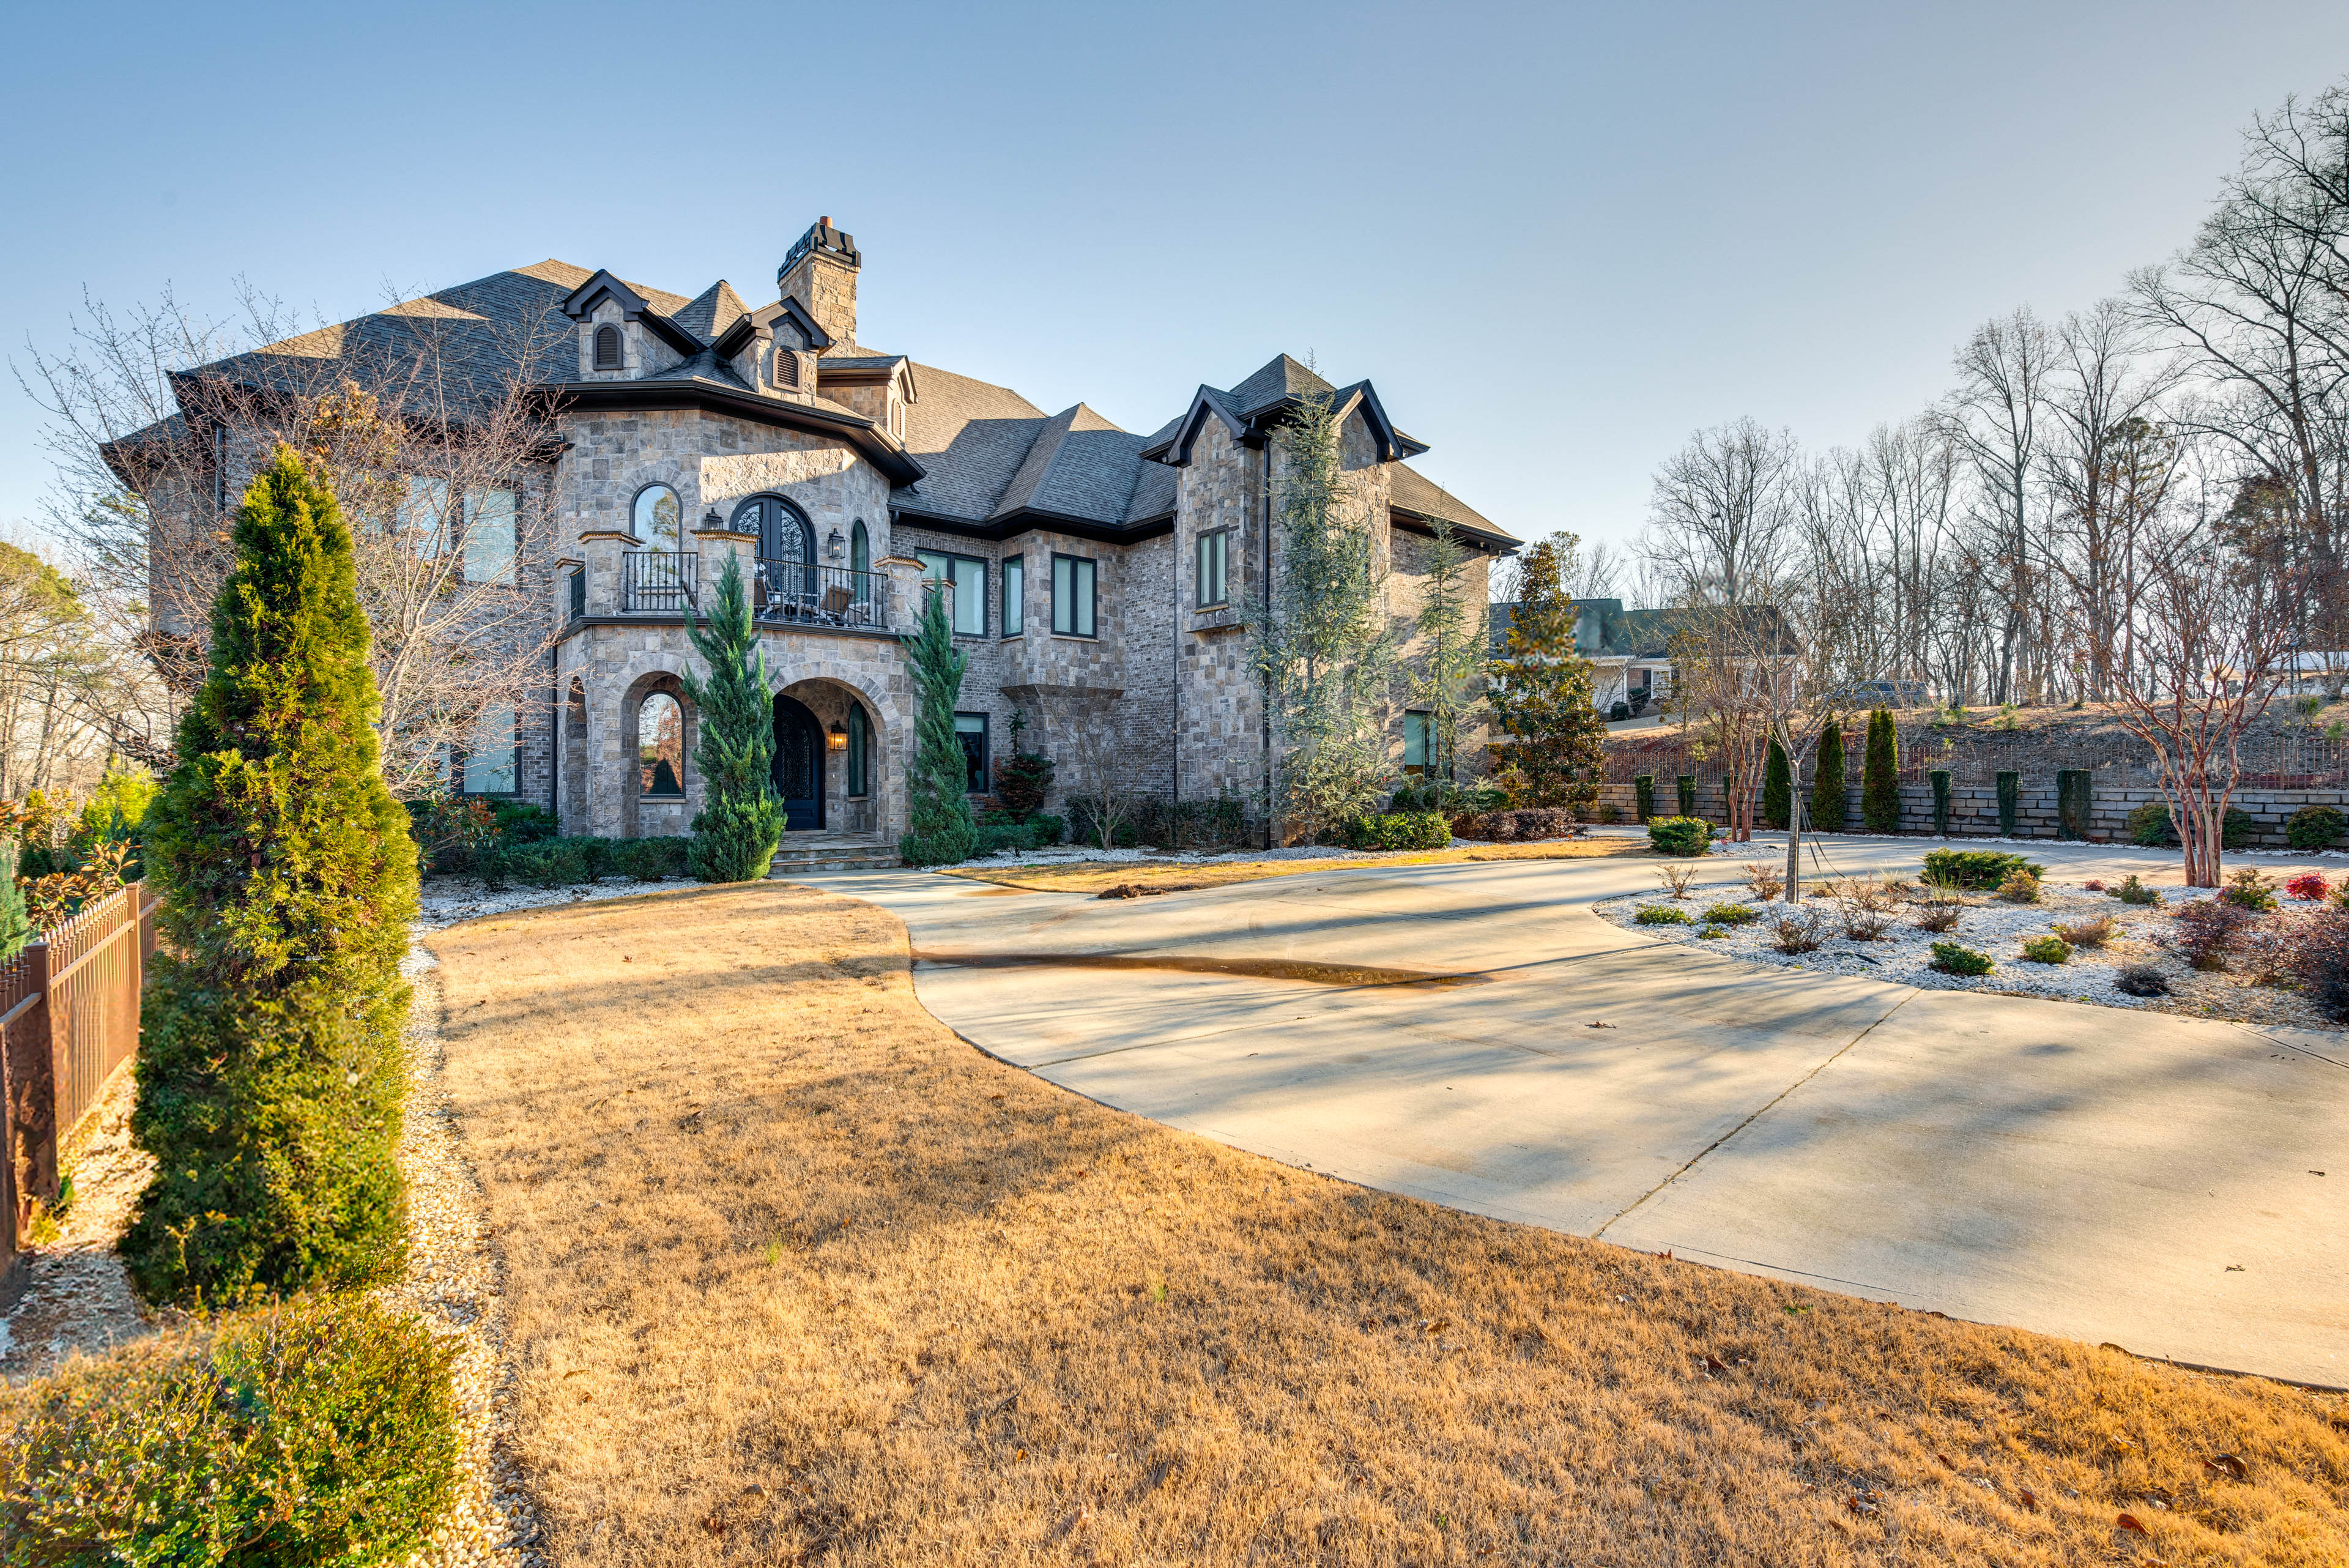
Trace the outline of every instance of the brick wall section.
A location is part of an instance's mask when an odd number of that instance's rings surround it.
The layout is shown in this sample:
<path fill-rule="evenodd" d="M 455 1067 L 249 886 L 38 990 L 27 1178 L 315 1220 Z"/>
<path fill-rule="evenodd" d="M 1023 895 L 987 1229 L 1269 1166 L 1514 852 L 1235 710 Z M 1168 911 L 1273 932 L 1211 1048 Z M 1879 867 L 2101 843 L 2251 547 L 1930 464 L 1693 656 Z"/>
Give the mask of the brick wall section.
<path fill-rule="evenodd" d="M 2349 815 L 2349 790 L 2248 790 L 2236 792 L 2230 805 L 2249 814 L 2256 825 L 2255 847 L 2286 848 L 2283 826 L 2295 812 L 2310 805 L 2333 806 Z M 2088 836 L 2091 842 L 2126 842 L 2126 819 L 2137 806 L 2165 799 L 2156 788 L 2093 789 Z M 1999 830 L 1996 786 L 1952 785 L 1951 836 L 1997 836 Z M 2025 776 L 2018 796 L 2016 837 L 2059 837 L 2055 782 Z M 1932 797 L 1930 784 L 1901 784 L 1902 832 L 1925 835 L 1932 833 Z M 1636 821 L 1636 788 L 1630 784 L 1602 784 L 1599 800 L 1615 805 L 1624 822 Z M 1726 821 L 1723 793 L 1717 782 L 1697 782 L 1698 812 L 1716 822 Z M 1660 774 L 1654 785 L 1658 815 L 1671 815 L 1677 809 L 1674 777 Z M 1860 788 L 1855 784 L 1847 790 L 1847 821 L 1860 822 Z"/>

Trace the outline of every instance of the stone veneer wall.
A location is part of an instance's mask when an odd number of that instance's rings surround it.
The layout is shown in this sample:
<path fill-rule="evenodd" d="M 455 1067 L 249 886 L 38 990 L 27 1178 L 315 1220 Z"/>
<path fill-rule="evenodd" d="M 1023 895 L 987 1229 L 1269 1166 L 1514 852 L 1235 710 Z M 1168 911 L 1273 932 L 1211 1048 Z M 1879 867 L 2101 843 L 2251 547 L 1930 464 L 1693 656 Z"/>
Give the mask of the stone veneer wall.
<path fill-rule="evenodd" d="M 2309 805 L 2331 805 L 2349 815 L 2349 790 L 2238 790 L 2230 804 L 2247 812 L 2256 823 L 2255 846 L 2286 848 L 2282 827 L 2293 813 Z M 2138 805 L 2164 799 L 2158 789 L 2148 788 L 2092 789 L 2088 842 L 2126 842 L 2126 819 Z M 1997 836 L 1999 829 L 1995 785 L 1952 784 L 1951 836 Z M 2027 775 L 2020 783 L 2016 832 L 2018 837 L 2056 838 L 2058 821 L 2055 780 Z M 1932 829 L 1932 796 L 1930 784 L 1901 784 L 1901 832 L 1930 836 Z M 1629 783 L 1601 785 L 1599 802 L 1616 805 L 1623 822 L 1636 821 L 1636 788 Z M 1700 814 L 1718 823 L 1727 820 L 1723 791 L 1718 782 L 1699 780 L 1696 792 Z M 1677 808 L 1673 776 L 1660 774 L 1655 784 L 1658 815 L 1670 815 Z M 1847 790 L 1847 820 L 1860 833 L 1861 791 L 1856 784 Z"/>

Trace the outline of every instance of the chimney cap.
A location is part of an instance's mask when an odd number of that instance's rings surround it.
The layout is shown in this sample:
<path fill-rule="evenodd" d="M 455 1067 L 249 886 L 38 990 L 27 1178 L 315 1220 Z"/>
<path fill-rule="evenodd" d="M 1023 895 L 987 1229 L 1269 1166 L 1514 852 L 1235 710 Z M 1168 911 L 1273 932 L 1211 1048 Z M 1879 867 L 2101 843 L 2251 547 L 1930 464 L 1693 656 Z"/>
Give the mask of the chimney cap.
<path fill-rule="evenodd" d="M 833 227 L 831 218 L 827 215 L 818 218 L 792 246 L 778 270 L 779 280 L 811 254 L 823 252 L 852 267 L 861 267 L 861 257 L 854 245 L 853 236 Z"/>

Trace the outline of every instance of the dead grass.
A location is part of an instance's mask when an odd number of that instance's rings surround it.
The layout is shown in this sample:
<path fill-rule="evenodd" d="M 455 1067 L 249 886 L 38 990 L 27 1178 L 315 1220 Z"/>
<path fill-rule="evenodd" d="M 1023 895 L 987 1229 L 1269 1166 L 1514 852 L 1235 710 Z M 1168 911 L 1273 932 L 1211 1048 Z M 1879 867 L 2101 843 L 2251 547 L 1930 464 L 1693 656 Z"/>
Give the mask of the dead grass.
<path fill-rule="evenodd" d="M 972 1051 L 921 1010 L 909 989 L 904 928 L 875 908 L 787 883 L 677 892 L 490 918 L 433 937 L 445 965 L 449 1087 L 503 1254 L 520 1386 L 519 1439 L 559 1563 L 1767 1564 L 2340 1563 L 2349 1557 L 2349 1418 L 2337 1398 L 2138 1363 L 2123 1355 L 1675 1262 L 1342 1185 L 1100 1107 Z M 2240 1482 L 2204 1466 L 2222 1452 L 2247 1467 Z"/>
<path fill-rule="evenodd" d="M 954 868 L 947 875 L 1037 891 L 1095 893 L 1129 886 L 1156 893 L 1187 891 L 1285 876 L 1337 869 L 1464 863 L 1477 861 L 1643 857 L 1652 854 L 1646 841 L 1624 836 L 1518 845 L 1497 844 L 1469 849 L 1455 848 L 1408 855 L 1193 864 L 1168 861 L 1075 862 L 1047 866 Z"/>

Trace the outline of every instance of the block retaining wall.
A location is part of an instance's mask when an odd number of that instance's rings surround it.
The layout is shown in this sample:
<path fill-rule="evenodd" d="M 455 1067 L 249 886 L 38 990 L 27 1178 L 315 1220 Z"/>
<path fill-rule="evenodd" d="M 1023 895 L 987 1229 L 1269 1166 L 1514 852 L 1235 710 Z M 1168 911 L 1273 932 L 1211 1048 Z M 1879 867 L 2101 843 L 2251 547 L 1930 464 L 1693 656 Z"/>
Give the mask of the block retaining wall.
<path fill-rule="evenodd" d="M 2254 847 L 2285 848 L 2284 824 L 2295 812 L 2311 804 L 2333 806 L 2349 816 L 2349 790 L 2239 790 L 2230 804 L 2250 815 L 2255 825 Z M 2138 805 L 2164 799 L 2158 788 L 2093 789 L 2087 836 L 2089 842 L 2126 842 L 2126 819 Z M 1950 829 L 1951 836 L 1995 836 L 2000 833 L 1996 786 L 1952 785 Z M 2025 776 L 2020 784 L 2015 836 L 2059 838 L 2055 780 Z M 1901 784 L 1901 832 L 1928 835 L 1933 831 L 1931 785 Z M 1695 788 L 1699 814 L 1719 824 L 1726 821 L 1725 793 L 1717 781 L 1699 780 Z M 1599 804 L 1616 805 L 1622 822 L 1637 822 L 1635 786 L 1627 783 L 1600 785 Z M 1675 779 L 1661 774 L 1655 784 L 1655 810 L 1660 816 L 1677 813 Z M 1846 831 L 1862 833 L 1861 790 L 1857 784 L 1847 789 Z"/>

